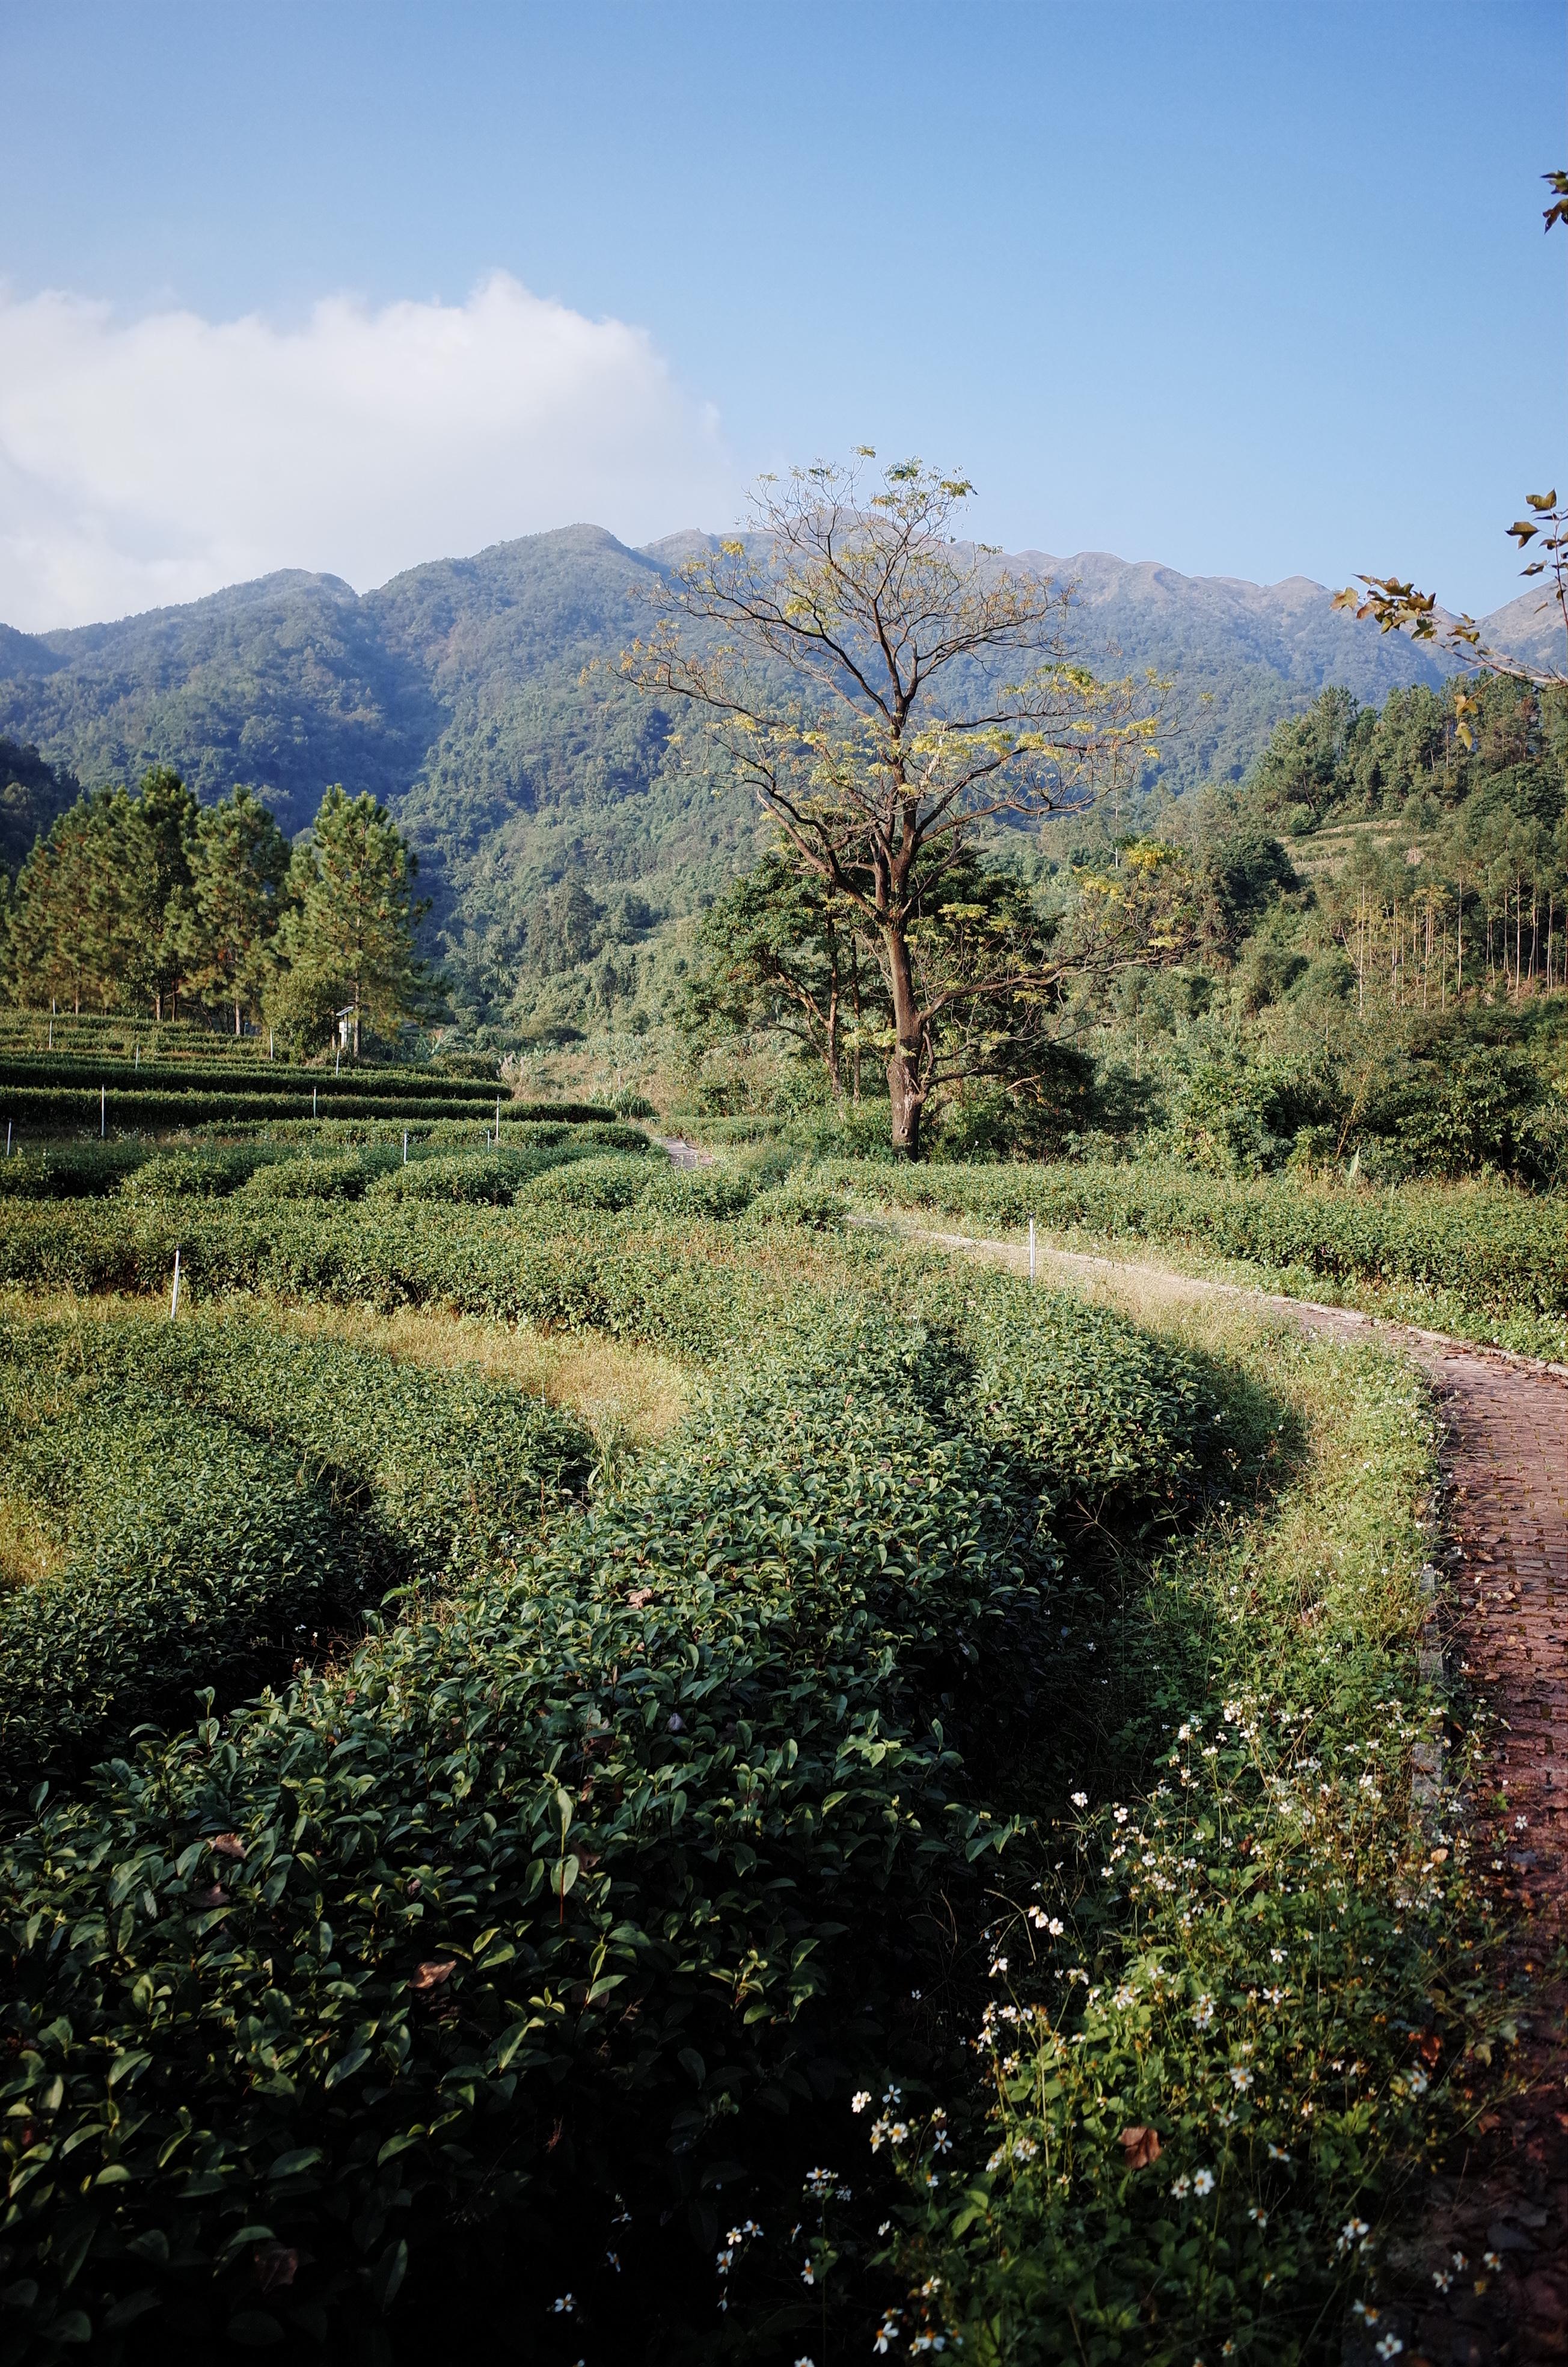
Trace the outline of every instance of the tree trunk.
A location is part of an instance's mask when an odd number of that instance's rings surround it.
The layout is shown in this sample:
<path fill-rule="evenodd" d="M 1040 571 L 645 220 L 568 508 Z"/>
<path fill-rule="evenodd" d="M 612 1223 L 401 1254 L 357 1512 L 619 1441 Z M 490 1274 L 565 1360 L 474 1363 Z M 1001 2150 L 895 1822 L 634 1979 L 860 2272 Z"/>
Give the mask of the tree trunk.
<path fill-rule="evenodd" d="M 892 1148 L 896 1155 L 918 1161 L 921 1154 L 920 1121 L 925 1095 L 919 1078 L 922 1034 L 914 989 L 908 942 L 902 926 L 896 923 L 883 924 L 891 992 L 896 1044 L 887 1067 L 892 1121 Z"/>

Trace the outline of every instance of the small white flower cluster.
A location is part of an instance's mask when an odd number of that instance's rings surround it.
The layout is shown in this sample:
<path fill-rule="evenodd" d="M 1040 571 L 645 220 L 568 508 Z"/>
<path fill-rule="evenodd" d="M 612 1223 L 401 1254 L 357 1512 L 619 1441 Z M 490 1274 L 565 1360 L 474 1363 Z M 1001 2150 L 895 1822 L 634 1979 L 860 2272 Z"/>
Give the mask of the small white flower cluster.
<path fill-rule="evenodd" d="M 1190 2192 L 1201 2198 L 1205 2197 L 1213 2191 L 1215 2180 L 1214 2173 L 1205 2167 L 1191 2174 L 1182 2173 L 1173 2180 L 1170 2191 L 1174 2199 L 1184 2199 Z"/>
<path fill-rule="evenodd" d="M 1336 2249 L 1337 2256 L 1344 2257 L 1358 2249 L 1364 2252 L 1369 2248 L 1368 2240 L 1370 2234 L 1369 2225 L 1358 2217 L 1353 2216 L 1346 2222 L 1337 2241 Z"/>
<path fill-rule="evenodd" d="M 1201 1995 L 1192 2010 L 1191 2019 L 1199 2029 L 1206 2029 L 1213 2024 L 1214 2018 L 1214 2004 L 1212 1997 L 1205 1993 Z"/>

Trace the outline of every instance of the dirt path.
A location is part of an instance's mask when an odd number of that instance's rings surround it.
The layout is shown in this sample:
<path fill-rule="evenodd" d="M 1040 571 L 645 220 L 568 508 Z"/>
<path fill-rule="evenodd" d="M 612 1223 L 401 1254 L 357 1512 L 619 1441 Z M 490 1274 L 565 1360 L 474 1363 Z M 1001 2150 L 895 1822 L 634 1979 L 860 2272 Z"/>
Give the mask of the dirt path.
<path fill-rule="evenodd" d="M 1451 1591 L 1443 1635 L 1450 1666 L 1483 1696 L 1497 1721 L 1498 1738 L 1473 1829 L 1495 1872 L 1497 1911 L 1508 1917 L 1507 1976 L 1519 1985 L 1526 2008 L 1510 2067 L 1520 2089 L 1483 2115 L 1473 2137 L 1434 2184 L 1422 2225 L 1388 2263 L 1402 2297 L 1384 2315 L 1376 2339 L 1400 2340 L 1406 2367 L 1482 2367 L 1482 2363 L 1568 2360 L 1568 1978 L 1556 1962 L 1568 1931 L 1568 1371 L 1333 1308 L 1125 1261 L 1041 1249 L 1042 1276 L 1104 1281 L 1120 1274 L 1190 1298 L 1224 1294 L 1259 1304 L 1334 1337 L 1382 1340 L 1410 1354 L 1430 1376 L 1449 1428 L 1445 1461 L 1451 1483 Z M 1013 1245 L 929 1231 L 916 1237 L 1025 1270 L 1029 1252 Z M 1346 2361 L 1378 2358 L 1371 2334 L 1347 2346 Z"/>

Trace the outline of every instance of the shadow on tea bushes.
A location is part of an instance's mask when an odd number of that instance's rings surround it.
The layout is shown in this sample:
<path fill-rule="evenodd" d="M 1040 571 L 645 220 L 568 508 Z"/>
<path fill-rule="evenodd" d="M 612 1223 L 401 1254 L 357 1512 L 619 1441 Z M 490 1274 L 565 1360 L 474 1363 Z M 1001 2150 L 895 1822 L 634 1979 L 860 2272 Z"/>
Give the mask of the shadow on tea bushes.
<path fill-rule="evenodd" d="M 584 1484 L 592 1444 L 577 1421 L 531 1398 L 464 1372 L 431 1372 L 333 1341 L 299 1341 L 254 1322 L 171 1326 L 140 1318 L 0 1326 L 0 1406 L 11 1432 L 3 1487 L 51 1520 L 69 1548 L 63 1569 L 0 1596 L 0 1765 L 12 1784 L 121 1746 L 141 1720 L 188 1721 L 197 1687 L 214 1687 L 226 1704 L 288 1671 L 323 1636 L 356 1633 L 365 1609 L 395 1585 L 438 1583 L 459 1553 L 467 1562 L 533 1532 L 546 1509 Z"/>
<path fill-rule="evenodd" d="M 1484 2022 L 1484 1920 L 1451 1797 L 1412 1818 L 1412 1759 L 1439 1712 L 1415 1682 L 1424 1506 L 1436 1475 L 1434 1426 L 1418 1378 L 1377 1353 L 1279 1342 L 1280 1371 L 1312 1380 L 1328 1444 L 1297 1461 L 1270 1523 L 1171 1557 L 1120 1641 L 1165 1729 L 1156 1763 L 1107 1748 L 1058 1807 L 1033 1879 L 998 1884 L 988 1930 L 992 1993 L 975 2036 L 992 2109 L 982 2144 L 959 2146 L 924 2109 L 874 2119 L 870 2144 L 897 2158 L 907 2185 L 896 2249 L 906 2284 L 880 2338 L 895 2354 L 941 2338 L 978 2361 L 1100 2362 L 1129 2357 L 1167 2367 L 1221 2353 L 1273 2363 L 1337 2360 L 1349 2293 L 1375 2318 L 1379 2235 L 1466 2111 L 1469 2055 Z"/>
<path fill-rule="evenodd" d="M 620 2355 L 695 2356 L 714 2328 L 711 2249 L 738 2206 L 773 2211 L 795 2194 L 823 2113 L 889 2056 L 930 2067 L 930 2045 L 894 2007 L 942 1956 L 943 1928 L 977 1911 L 980 1874 L 1007 1835 L 975 1799 L 939 1711 L 1040 1622 L 1060 1580 L 1046 1511 L 1087 1492 L 1087 1472 L 1043 1489 L 1043 1460 L 972 1433 L 971 1356 L 952 1331 L 864 1287 L 852 1257 L 836 1291 L 795 1292 L 789 1345 L 750 1353 L 678 1444 L 508 1572 L 498 1569 L 286 1693 L 105 1772 L 84 1801 L 47 1809 L 6 1855 L 3 1945 L 15 2056 L 6 2257 L 22 2349 L 123 2328 L 137 2357 L 191 2344 L 311 2343 L 389 2305 L 406 2273 L 421 2309 L 503 2259 L 508 2323 L 547 2352 L 552 2294 L 574 2294 L 570 2339 Z M 685 1290 L 711 1294 L 709 1327 L 758 1319 L 698 1250 Z M 1052 1375 L 1070 1374 L 1063 1312 Z M 904 1262 L 892 1297 L 913 1295 L 916 1262 Z"/>

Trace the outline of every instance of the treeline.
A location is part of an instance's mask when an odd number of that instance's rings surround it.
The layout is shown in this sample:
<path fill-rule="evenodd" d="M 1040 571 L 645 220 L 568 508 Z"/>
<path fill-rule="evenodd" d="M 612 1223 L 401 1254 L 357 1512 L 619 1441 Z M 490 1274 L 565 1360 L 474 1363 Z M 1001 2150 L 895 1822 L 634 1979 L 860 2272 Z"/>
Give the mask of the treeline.
<path fill-rule="evenodd" d="M 339 784 L 326 791 L 309 838 L 292 850 L 268 808 L 245 787 L 206 807 L 168 766 L 148 771 L 136 789 L 110 787 L 78 797 L 37 840 L 0 907 L 0 984 L 8 1002 L 27 1008 L 144 1013 L 161 1022 L 194 1006 L 230 1018 L 235 1034 L 263 1023 L 294 1047 L 321 1043 L 337 1024 L 357 1055 L 367 1034 L 388 1037 L 430 1004 L 434 987 L 413 946 L 423 907 L 414 900 L 416 859 L 386 811 L 367 793 L 351 798 Z"/>
<path fill-rule="evenodd" d="M 1452 689 L 1441 694 L 1421 687 L 1393 692 L 1381 710 L 1364 708 L 1344 689 L 1325 690 L 1303 716 L 1277 727 L 1247 787 L 1249 810 L 1298 840 L 1321 832 L 1352 840 L 1346 858 L 1314 882 L 1329 933 L 1354 970 L 1358 1001 L 1438 1007 L 1472 990 L 1511 997 L 1568 981 L 1568 830 L 1563 781 L 1568 764 L 1568 698 L 1491 676 L 1468 688 L 1461 716 Z"/>

